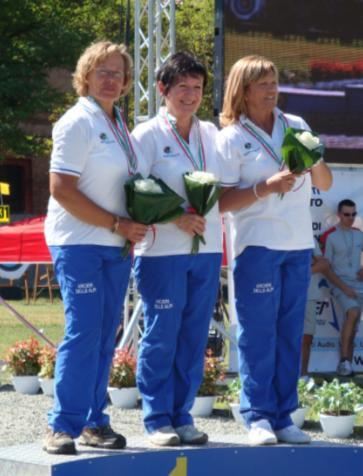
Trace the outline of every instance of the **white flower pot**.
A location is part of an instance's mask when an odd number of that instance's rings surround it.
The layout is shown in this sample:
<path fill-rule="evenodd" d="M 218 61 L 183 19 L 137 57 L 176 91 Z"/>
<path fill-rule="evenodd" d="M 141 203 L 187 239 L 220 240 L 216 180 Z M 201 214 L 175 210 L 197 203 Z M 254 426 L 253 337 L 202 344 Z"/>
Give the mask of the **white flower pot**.
<path fill-rule="evenodd" d="M 54 396 L 54 378 L 50 379 L 48 378 L 39 378 L 40 385 L 44 395 L 50 396 Z"/>
<path fill-rule="evenodd" d="M 305 420 L 305 417 L 309 409 L 309 407 L 299 407 L 290 415 L 293 422 L 297 427 L 302 428 L 303 425 Z"/>
<path fill-rule="evenodd" d="M 12 378 L 12 382 L 15 389 L 18 393 L 24 394 L 28 394 L 33 395 L 38 393 L 40 385 L 39 380 L 37 376 L 13 376 Z"/>
<path fill-rule="evenodd" d="M 244 423 L 244 421 L 240 412 L 240 404 L 238 403 L 230 403 L 229 406 L 233 416 L 234 420 L 238 423 Z"/>
<path fill-rule="evenodd" d="M 126 388 L 122 388 L 108 387 L 108 392 L 112 403 L 115 407 L 119 408 L 128 409 L 135 408 L 137 404 L 138 395 L 139 395 L 137 387 Z"/>
<path fill-rule="evenodd" d="M 350 436 L 353 432 L 356 415 L 355 414 L 349 415 L 345 415 L 337 416 L 321 414 L 319 416 L 321 425 L 324 432 L 327 436 L 334 438 L 346 438 Z"/>
<path fill-rule="evenodd" d="M 193 406 L 190 412 L 192 416 L 197 417 L 209 417 L 211 414 L 213 410 L 213 406 L 215 402 L 216 398 L 216 396 L 197 396 L 195 399 Z"/>

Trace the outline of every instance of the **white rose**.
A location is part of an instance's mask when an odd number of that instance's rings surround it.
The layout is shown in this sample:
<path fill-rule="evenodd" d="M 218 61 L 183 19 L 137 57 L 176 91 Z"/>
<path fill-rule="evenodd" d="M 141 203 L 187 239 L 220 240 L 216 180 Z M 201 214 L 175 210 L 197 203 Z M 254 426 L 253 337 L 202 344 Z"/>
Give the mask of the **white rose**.
<path fill-rule="evenodd" d="M 295 136 L 298 140 L 303 145 L 310 150 L 314 150 L 315 149 L 321 144 L 319 138 L 315 136 L 308 131 L 305 131 L 301 133 L 296 133 Z"/>
<path fill-rule="evenodd" d="M 217 181 L 213 173 L 201 171 L 195 171 L 190 174 L 187 176 L 191 179 L 199 183 L 204 184 L 213 184 L 217 182 Z"/>
<path fill-rule="evenodd" d="M 163 192 L 160 186 L 153 179 L 149 178 L 145 179 L 141 179 L 135 180 L 135 187 L 136 191 L 141 192 L 153 193 L 158 194 L 162 194 Z"/>

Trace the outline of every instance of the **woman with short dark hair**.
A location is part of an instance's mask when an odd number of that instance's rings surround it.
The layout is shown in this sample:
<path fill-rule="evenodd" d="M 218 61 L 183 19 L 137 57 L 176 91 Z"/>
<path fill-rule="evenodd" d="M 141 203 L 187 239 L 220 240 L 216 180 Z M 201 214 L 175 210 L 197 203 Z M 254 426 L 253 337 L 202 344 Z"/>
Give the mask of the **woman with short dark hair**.
<path fill-rule="evenodd" d="M 137 283 L 144 305 L 144 331 L 138 358 L 137 383 L 143 400 L 144 422 L 150 441 L 155 445 L 204 444 L 209 437 L 194 427 L 190 411 L 203 376 L 204 353 L 207 342 L 208 331 L 218 289 L 222 246 L 221 222 L 217 203 L 204 218 L 189 210 L 187 202 L 185 213 L 172 223 L 157 225 L 135 249 L 135 272 Z M 200 106 L 207 77 L 205 67 L 194 57 L 187 53 L 180 52 L 173 55 L 157 73 L 157 84 L 165 103 L 156 117 L 136 127 L 132 134 L 149 166 L 151 174 L 161 179 L 181 196 L 187 199 L 182 175 L 188 172 L 198 171 L 213 173 L 218 180 L 219 174 L 215 144 L 217 129 L 213 124 L 199 120 L 195 114 Z M 193 236 L 204 234 L 206 244 L 201 244 L 198 255 L 191 254 Z"/>

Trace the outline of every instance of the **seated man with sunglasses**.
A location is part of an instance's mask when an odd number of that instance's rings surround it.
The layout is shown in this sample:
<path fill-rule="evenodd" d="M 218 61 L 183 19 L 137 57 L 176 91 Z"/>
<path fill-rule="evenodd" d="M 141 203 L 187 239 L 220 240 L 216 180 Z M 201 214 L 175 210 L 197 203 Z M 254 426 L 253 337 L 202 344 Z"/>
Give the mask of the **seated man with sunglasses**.
<path fill-rule="evenodd" d="M 353 290 L 353 295 L 348 295 L 338 288 L 333 286 L 332 293 L 342 308 L 345 314 L 345 319 L 341 331 L 341 358 L 337 368 L 337 373 L 342 376 L 348 376 L 353 374 L 352 364 L 353 356 L 353 347 L 355 334 L 358 327 L 363 305 L 363 269 L 361 266 L 361 254 L 363 251 L 363 232 L 353 227 L 354 220 L 357 214 L 356 205 L 352 200 L 346 199 L 338 203 L 338 212 L 339 222 L 337 226 L 330 229 L 322 236 L 322 241 L 325 246 L 325 256 L 329 261 L 335 274 L 348 286 Z"/>

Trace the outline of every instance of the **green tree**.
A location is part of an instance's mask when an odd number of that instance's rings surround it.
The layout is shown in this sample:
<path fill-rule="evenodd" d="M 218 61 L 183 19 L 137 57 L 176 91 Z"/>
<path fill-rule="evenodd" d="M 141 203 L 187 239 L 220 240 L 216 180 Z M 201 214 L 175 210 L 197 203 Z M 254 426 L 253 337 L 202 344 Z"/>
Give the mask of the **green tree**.
<path fill-rule="evenodd" d="M 77 58 L 86 45 L 98 38 L 120 39 L 120 15 L 124 1 L 96 0 L 22 0 L 0 0 L 0 104 L 1 110 L 0 133 L 0 156 L 9 153 L 16 155 L 26 155 L 39 152 L 43 144 L 42 138 L 26 135 L 20 126 L 40 113 L 50 114 L 56 107 L 61 107 L 66 101 L 65 95 L 61 94 L 51 87 L 47 80 L 49 70 L 54 67 L 61 67 L 73 70 Z"/>
<path fill-rule="evenodd" d="M 0 158 L 9 153 L 16 156 L 35 155 L 44 151 L 46 139 L 25 134 L 22 125 L 40 114 L 47 114 L 53 122 L 75 98 L 55 90 L 48 82 L 48 72 L 55 67 L 73 70 L 77 59 L 84 48 L 92 41 L 103 39 L 120 42 L 124 40 L 125 19 L 128 0 L 41 0 L 0 0 L 0 106 L 1 110 L 0 131 Z M 201 117 L 212 117 L 213 14 L 214 0 L 185 0 L 177 4 L 176 19 L 177 48 L 190 51 L 197 55 L 208 67 L 210 79 L 201 111 Z M 133 55 L 133 32 L 131 32 L 130 51 Z M 131 97 L 130 118 L 132 115 L 133 106 Z M 132 13 L 134 2 L 130 2 Z"/>
<path fill-rule="evenodd" d="M 176 46 L 178 50 L 186 50 L 196 55 L 208 69 L 208 82 L 201 108 L 198 114 L 200 117 L 211 120 L 213 117 L 213 64 L 214 60 L 213 56 L 214 52 L 214 0 L 184 0 L 177 5 L 176 12 Z"/>

